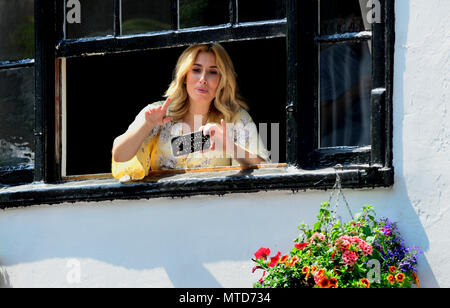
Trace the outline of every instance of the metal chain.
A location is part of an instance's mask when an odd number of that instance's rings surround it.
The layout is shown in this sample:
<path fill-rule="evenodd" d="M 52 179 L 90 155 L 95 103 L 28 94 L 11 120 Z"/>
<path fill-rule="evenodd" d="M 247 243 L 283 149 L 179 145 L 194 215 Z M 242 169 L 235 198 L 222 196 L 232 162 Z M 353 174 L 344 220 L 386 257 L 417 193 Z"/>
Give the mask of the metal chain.
<path fill-rule="evenodd" d="M 338 164 L 333 168 L 335 169 L 336 177 L 336 181 L 332 189 L 333 190 L 330 196 L 329 201 L 330 206 L 331 204 L 332 199 L 335 194 L 336 194 L 336 201 L 335 205 L 332 210 L 333 213 L 336 213 L 337 209 L 339 206 L 339 200 L 340 196 L 341 196 L 352 219 L 354 219 L 352 212 L 348 203 L 342 190 L 341 179 L 337 170 L 342 169 L 342 165 Z"/>

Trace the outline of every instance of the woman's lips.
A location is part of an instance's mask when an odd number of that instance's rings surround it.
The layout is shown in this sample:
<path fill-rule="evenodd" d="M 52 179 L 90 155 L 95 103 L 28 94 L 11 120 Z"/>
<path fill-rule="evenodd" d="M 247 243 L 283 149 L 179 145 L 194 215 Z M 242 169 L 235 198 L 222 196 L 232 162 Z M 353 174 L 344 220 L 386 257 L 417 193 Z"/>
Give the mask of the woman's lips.
<path fill-rule="evenodd" d="M 206 89 L 200 88 L 196 88 L 196 91 L 200 93 L 204 94 L 208 93 L 208 90 Z"/>

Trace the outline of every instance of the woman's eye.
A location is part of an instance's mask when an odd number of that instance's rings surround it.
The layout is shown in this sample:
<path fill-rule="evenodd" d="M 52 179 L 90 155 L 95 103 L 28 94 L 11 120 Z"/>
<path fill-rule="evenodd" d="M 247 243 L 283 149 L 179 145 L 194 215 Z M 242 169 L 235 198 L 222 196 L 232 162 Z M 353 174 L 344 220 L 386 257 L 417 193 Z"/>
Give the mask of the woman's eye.
<path fill-rule="evenodd" d="M 202 71 L 198 68 L 194 68 L 193 71 L 197 73 L 200 73 Z"/>
<path fill-rule="evenodd" d="M 216 71 L 210 71 L 210 74 L 216 75 L 219 73 Z"/>

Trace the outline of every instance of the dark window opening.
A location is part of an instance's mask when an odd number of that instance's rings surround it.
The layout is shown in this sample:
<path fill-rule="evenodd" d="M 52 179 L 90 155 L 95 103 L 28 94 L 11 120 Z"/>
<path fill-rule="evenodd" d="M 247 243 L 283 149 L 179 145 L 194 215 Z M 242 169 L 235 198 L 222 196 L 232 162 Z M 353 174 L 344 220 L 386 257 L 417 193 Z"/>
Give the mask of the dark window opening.
<path fill-rule="evenodd" d="M 238 0 L 238 22 L 248 22 L 266 20 L 282 19 L 286 17 L 286 0 Z"/>
<path fill-rule="evenodd" d="M 67 59 L 67 160 L 66 175 L 110 173 L 111 167 L 111 150 L 114 138 L 124 133 L 139 111 L 148 104 L 164 99 L 162 97 L 171 80 L 173 71 L 178 57 L 184 49 L 184 47 L 112 55 L 71 58 Z M 256 40 L 228 43 L 222 43 L 233 61 L 238 77 L 238 85 L 250 108 L 249 112 L 257 126 L 261 123 L 268 124 L 261 126 L 266 136 L 268 150 L 273 150 L 273 163 L 282 163 L 286 161 L 285 136 L 286 65 L 285 38 L 267 40 Z"/>
<path fill-rule="evenodd" d="M 172 28 L 171 5 L 171 1 L 163 0 L 154 0 L 150 1 L 140 0 L 128 0 L 122 2 L 122 34 L 126 35 L 150 32 L 168 30 Z"/>
<path fill-rule="evenodd" d="M 204 26 L 211 26 L 229 23 L 230 19 L 229 14 L 229 0 L 216 0 L 212 1 L 204 0 L 179 0 L 179 12 L 180 28 L 184 28 Z"/>
<path fill-rule="evenodd" d="M 110 35 L 114 35 L 114 1 L 112 0 L 104 1 L 106 0 L 90 0 L 86 1 L 79 1 L 80 5 L 79 7 L 75 6 L 66 8 L 66 38 L 70 39 Z M 75 17 L 79 17 L 79 20 L 76 20 Z M 68 19 L 67 16 L 72 17 Z"/>
<path fill-rule="evenodd" d="M 320 147 L 345 146 L 357 146 L 370 145 L 370 115 L 371 111 L 370 96 L 372 87 L 371 80 L 371 64 L 370 41 L 365 42 L 320 44 L 319 66 L 320 82 L 319 88 L 320 104 Z"/>

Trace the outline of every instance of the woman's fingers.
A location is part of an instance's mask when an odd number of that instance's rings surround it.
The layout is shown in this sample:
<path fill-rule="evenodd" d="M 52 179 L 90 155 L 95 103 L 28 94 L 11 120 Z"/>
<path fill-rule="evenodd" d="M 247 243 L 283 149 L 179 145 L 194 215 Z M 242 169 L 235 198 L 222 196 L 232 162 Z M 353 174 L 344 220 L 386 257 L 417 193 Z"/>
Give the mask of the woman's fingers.
<path fill-rule="evenodd" d="M 162 110 L 164 113 L 165 115 L 167 112 L 167 110 L 170 103 L 170 97 L 168 97 L 162 106 Z"/>

